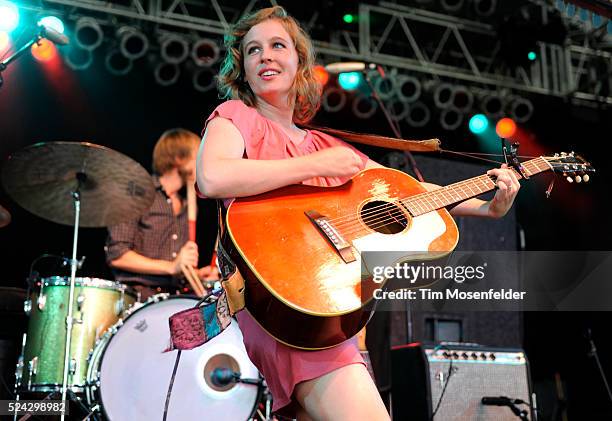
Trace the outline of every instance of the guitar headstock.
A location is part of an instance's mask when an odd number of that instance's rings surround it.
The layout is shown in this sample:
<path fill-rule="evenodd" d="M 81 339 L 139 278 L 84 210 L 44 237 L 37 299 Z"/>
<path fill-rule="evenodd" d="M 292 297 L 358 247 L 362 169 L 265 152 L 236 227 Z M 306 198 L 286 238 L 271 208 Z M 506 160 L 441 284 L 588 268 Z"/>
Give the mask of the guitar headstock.
<path fill-rule="evenodd" d="M 590 178 L 589 173 L 593 173 L 596 171 L 588 161 L 573 152 L 567 153 L 563 152 L 561 153 L 555 153 L 553 156 L 543 157 L 551 166 L 553 171 L 557 173 L 561 173 L 567 181 L 571 183 L 575 181 L 578 183 L 583 182 L 588 182 Z"/>

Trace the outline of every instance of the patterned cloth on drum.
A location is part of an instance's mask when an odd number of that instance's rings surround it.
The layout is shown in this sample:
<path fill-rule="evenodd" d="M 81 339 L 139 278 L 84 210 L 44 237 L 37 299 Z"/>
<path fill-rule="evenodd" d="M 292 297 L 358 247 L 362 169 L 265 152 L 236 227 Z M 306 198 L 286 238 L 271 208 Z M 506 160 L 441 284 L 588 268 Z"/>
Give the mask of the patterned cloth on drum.
<path fill-rule="evenodd" d="M 63 380 L 64 350 L 66 338 L 66 321 L 68 305 L 70 278 L 56 276 L 42 279 L 40 291 L 33 293 L 31 297 L 32 303 L 26 343 L 24 350 L 24 364 L 21 390 L 42 392 L 59 391 Z M 87 360 L 97 341 L 107 329 L 117 322 L 124 313 L 136 300 L 135 294 L 127 287 L 118 283 L 101 279 L 80 277 L 75 279 L 75 287 L 73 301 L 74 321 L 70 352 L 71 358 L 68 382 L 74 391 L 83 391 L 86 384 Z"/>
<path fill-rule="evenodd" d="M 92 353 L 88 375 L 87 399 L 90 405 L 99 404 L 105 417 L 111 421 L 156 420 L 162 418 L 169 383 L 177 354 L 163 352 L 167 345 L 169 317 L 178 312 L 194 308 L 198 299 L 185 296 L 171 296 L 161 294 L 153 297 L 145 304 L 129 312 L 128 316 L 107 332 Z M 204 346 L 182 354 L 174 383 L 168 414 L 168 420 L 214 419 L 218 421 L 230 421 L 247 420 L 254 413 L 262 388 L 256 384 L 232 383 L 218 385 L 213 380 L 215 370 L 230 370 L 234 373 L 239 373 L 241 378 L 259 379 L 259 372 L 249 359 L 243 344 L 242 335 L 237 323 L 233 323 Z"/>
<path fill-rule="evenodd" d="M 170 343 L 170 347 L 165 351 L 178 350 L 189 350 L 202 345 L 218 335 L 230 325 L 231 319 L 225 291 L 220 291 L 209 295 L 202 305 L 184 310 L 173 315 L 169 318 L 170 332 L 171 336 Z"/>

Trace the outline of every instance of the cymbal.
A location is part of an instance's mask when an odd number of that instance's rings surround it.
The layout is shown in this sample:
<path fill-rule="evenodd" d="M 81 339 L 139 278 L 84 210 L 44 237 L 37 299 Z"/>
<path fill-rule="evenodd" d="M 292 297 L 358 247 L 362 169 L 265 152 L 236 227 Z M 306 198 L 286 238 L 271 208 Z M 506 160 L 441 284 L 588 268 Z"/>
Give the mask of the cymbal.
<path fill-rule="evenodd" d="M 3 207 L 0 204 L 0 228 L 1 228 L 7 225 L 11 222 L 11 216 L 9 212 Z"/>
<path fill-rule="evenodd" d="M 100 227 L 113 225 L 137 217 L 150 208 L 154 199 L 155 189 L 150 175 L 142 166 L 127 156 L 106 147 L 86 142 L 71 142 L 61 141 L 35 144 L 18 151 L 9 157 L 2 169 L 2 183 L 6 192 L 21 206 L 32 213 L 50 221 L 66 225 L 74 225 L 75 214 L 73 193 L 80 184 L 80 227 Z"/>

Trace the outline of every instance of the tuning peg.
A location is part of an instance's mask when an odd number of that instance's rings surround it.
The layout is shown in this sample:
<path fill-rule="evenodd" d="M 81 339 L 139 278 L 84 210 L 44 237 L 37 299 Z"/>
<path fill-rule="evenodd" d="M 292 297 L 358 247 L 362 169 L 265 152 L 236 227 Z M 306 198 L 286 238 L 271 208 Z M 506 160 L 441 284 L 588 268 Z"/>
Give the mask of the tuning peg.
<path fill-rule="evenodd" d="M 566 157 L 567 155 L 567 153 L 565 152 L 561 152 L 561 157 Z"/>
<path fill-rule="evenodd" d="M 559 155 L 560 154 L 556 153 L 554 155 L 555 158 L 559 157 Z"/>
<path fill-rule="evenodd" d="M 575 152 L 573 151 L 572 150 L 569 154 L 570 157 L 574 157 L 575 156 Z"/>
<path fill-rule="evenodd" d="M 583 180 L 585 183 L 589 181 L 590 179 L 590 178 L 588 174 L 586 174 L 583 176 Z"/>
<path fill-rule="evenodd" d="M 581 183 L 582 181 L 582 177 L 579 175 L 578 174 L 575 178 L 575 180 L 577 183 Z"/>
<path fill-rule="evenodd" d="M 566 179 L 569 183 L 573 183 L 574 180 L 573 179 L 571 176 L 567 176 Z"/>

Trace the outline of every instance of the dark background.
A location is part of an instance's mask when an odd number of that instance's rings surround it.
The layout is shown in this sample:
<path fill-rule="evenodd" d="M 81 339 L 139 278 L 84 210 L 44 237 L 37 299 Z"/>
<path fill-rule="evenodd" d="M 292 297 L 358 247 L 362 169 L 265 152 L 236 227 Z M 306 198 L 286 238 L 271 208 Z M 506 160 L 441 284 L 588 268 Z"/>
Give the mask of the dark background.
<path fill-rule="evenodd" d="M 74 72 L 60 62 L 52 70 L 27 55 L 4 73 L 5 82 L 0 91 L 0 158 L 4 159 L 12 153 L 34 143 L 62 140 L 91 142 L 109 147 L 125 154 L 150 170 L 152 148 L 161 133 L 170 127 L 183 127 L 199 133 L 204 120 L 221 101 L 215 93 L 202 94 L 194 91 L 187 76 L 183 75 L 176 86 L 164 88 L 156 84 L 149 67 L 139 62 L 128 76 L 112 77 L 105 70 L 98 55 L 88 71 Z M 589 160 L 598 171 L 589 184 L 569 185 L 558 177 L 551 198 L 546 200 L 544 192 L 552 176 L 547 174 L 523 183 L 516 205 L 517 222 L 525 233 L 527 250 L 607 250 L 612 226 L 608 217 L 607 199 L 611 179 L 607 160 L 611 147 L 612 114 L 610 110 L 575 106 L 561 99 L 534 96 L 535 114 L 525 126 L 520 151 L 525 155 L 575 150 Z M 595 312 L 551 313 L 525 313 L 523 319 L 523 345 L 530 360 L 533 380 L 548 403 L 547 414 L 554 412 L 554 375 L 558 372 L 566 389 L 570 419 L 612 419 L 612 404 L 607 398 L 603 384 L 593 360 L 589 357 L 585 329 L 590 328 L 605 370 L 612 375 L 612 342 L 610 333 L 611 314 Z M 44 252 L 70 256 L 72 248 L 72 228 L 48 222 L 23 210 L 4 193 L 0 191 L 0 204 L 9 210 L 13 219 L 10 225 L 0 230 L 0 286 L 25 288 L 25 282 L 31 262 Z M 106 232 L 104 228 L 81 229 L 78 255 L 88 257 L 78 276 L 112 277 L 104 261 L 103 246 Z M 429 126 L 416 130 L 402 126 L 404 136 L 408 138 L 441 137 L 445 149 L 463 151 L 483 151 L 475 137 L 467 131 L 466 124 L 458 131 L 448 132 L 439 128 L 434 118 Z M 329 114 L 321 111 L 314 122 L 339 128 L 392 135 L 380 112 L 368 121 L 358 120 L 348 112 Z M 202 262 L 209 261 L 216 228 L 214 204 L 201 199 L 198 235 Z M 42 276 L 67 274 L 66 269 L 48 262 L 38 267 Z M 382 160 L 387 151 L 363 148 L 375 160 Z M 435 179 L 435 174 L 425 173 L 426 179 Z"/>

